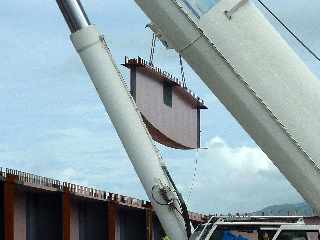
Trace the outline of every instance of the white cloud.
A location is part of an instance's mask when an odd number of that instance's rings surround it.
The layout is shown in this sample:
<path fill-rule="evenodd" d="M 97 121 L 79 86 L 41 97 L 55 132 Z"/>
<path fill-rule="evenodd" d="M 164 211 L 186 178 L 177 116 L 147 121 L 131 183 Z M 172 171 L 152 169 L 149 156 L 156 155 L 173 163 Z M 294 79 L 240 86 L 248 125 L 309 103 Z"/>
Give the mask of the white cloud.
<path fill-rule="evenodd" d="M 299 195 L 281 174 L 278 170 L 261 150 L 257 147 L 250 147 L 246 146 L 234 147 L 229 146 L 224 140 L 218 137 L 213 137 L 208 144 L 208 150 L 201 150 L 198 165 L 198 176 L 192 194 L 190 206 L 192 210 L 211 213 L 248 212 L 259 210 L 268 205 L 303 201 Z M 172 170 L 182 192 L 187 196 L 191 182 L 193 171 L 193 159 L 180 160 L 170 161 L 173 166 Z M 183 169 L 180 164 L 184 166 L 190 170 Z"/>
<path fill-rule="evenodd" d="M 125 195 L 131 195 L 135 197 L 146 198 L 141 185 L 129 161 L 120 141 L 115 132 L 111 130 L 105 131 L 97 130 L 93 131 L 86 128 L 76 128 L 71 128 L 51 130 L 43 132 L 43 136 L 40 141 L 25 149 L 19 149 L 15 146 L 10 146 L 0 145 L 0 167 L 6 167 L 20 170 L 73 183 L 92 187 Z"/>
<path fill-rule="evenodd" d="M 15 168 L 77 184 L 93 186 L 101 189 L 126 195 L 145 198 L 143 189 L 115 133 L 109 133 L 107 137 L 102 133 L 79 128 L 72 128 L 53 131 L 49 131 L 47 140 L 34 145 L 29 149 L 12 149 L 8 146 L 0 146 L 0 159 L 2 159 L 0 166 Z M 210 140 L 208 144 L 208 150 L 200 150 L 197 177 L 192 194 L 190 208 L 192 210 L 207 213 L 249 212 L 259 210 L 268 205 L 302 201 L 300 197 L 274 166 L 262 151 L 257 147 L 242 146 L 238 147 L 231 147 L 222 138 L 216 137 Z M 179 156 L 168 160 L 171 172 L 179 188 L 186 198 L 191 184 L 194 166 L 191 152 L 186 152 L 186 158 Z"/>
<path fill-rule="evenodd" d="M 256 174 L 262 171 L 274 171 L 274 167 L 268 158 L 259 148 L 255 147 L 249 147 L 245 146 L 237 147 L 233 148 L 229 146 L 219 137 L 214 137 L 216 138 L 211 139 L 209 143 L 209 150 L 206 157 L 210 159 L 212 158 L 219 159 L 224 162 L 225 166 L 231 170 L 236 171 L 240 173 L 251 174 Z"/>

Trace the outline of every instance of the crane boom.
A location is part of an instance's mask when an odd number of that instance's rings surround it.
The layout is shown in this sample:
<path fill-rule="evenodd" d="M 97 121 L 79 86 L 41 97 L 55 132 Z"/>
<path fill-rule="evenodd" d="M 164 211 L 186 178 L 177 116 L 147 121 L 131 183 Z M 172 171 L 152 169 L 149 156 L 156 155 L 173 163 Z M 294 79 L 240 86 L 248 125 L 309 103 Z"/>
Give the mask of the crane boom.
<path fill-rule="evenodd" d="M 229 0 L 207 1 L 215 4 L 209 11 L 202 15 L 198 15 L 194 10 L 184 3 L 192 1 L 184 0 L 179 1 L 171 0 L 134 0 L 152 21 L 168 44 L 181 54 L 211 90 L 220 100 L 295 188 L 313 208 L 320 212 L 320 187 L 319 152 L 320 114 L 318 107 L 320 100 L 320 83 L 303 62 L 274 29 L 262 14 L 250 0 Z"/>
<path fill-rule="evenodd" d="M 320 112 L 316 110 L 320 100 L 320 83 L 294 52 L 253 4 L 248 0 L 219 0 L 214 7 L 202 16 L 187 4 L 189 0 L 135 0 L 153 22 L 152 28 L 158 35 L 183 56 L 200 77 L 233 115 L 290 182 L 315 209 L 320 211 L 320 176 L 318 151 L 319 143 L 318 138 L 320 131 Z M 182 199 L 169 174 L 142 121 L 141 116 L 122 79 L 104 39 L 90 23 L 81 6 L 79 0 L 57 0 L 72 33 L 71 39 L 87 70 L 138 175 L 166 233 L 174 240 L 181 240 L 189 238 L 190 227 Z"/>
<path fill-rule="evenodd" d="M 135 104 L 115 63 L 103 37 L 97 31 L 95 27 L 91 25 L 81 5 L 79 0 L 56 0 L 59 6 L 71 31 L 71 40 L 81 59 L 100 97 L 134 167 L 160 221 L 165 231 L 172 239 L 179 240 L 183 240 L 187 239 L 187 233 L 186 228 L 190 227 L 189 222 L 183 216 L 184 209 L 182 199 L 172 181 L 163 161 L 154 144 L 144 124 L 141 116 Z"/>

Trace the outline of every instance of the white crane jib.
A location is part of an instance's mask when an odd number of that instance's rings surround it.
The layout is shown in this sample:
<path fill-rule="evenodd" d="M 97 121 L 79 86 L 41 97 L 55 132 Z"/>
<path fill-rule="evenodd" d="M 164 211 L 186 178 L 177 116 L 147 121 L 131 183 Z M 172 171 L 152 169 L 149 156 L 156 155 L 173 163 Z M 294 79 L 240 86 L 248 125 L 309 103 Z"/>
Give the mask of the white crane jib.
<path fill-rule="evenodd" d="M 320 161 L 319 157 L 320 141 L 320 112 L 318 108 L 320 101 L 320 83 L 303 62 L 275 30 L 262 14 L 250 0 L 146 0 L 134 0 L 153 22 L 153 29 L 157 28 L 157 33 L 173 48 L 182 55 L 189 64 L 226 107 L 284 175 L 312 207 L 320 211 Z"/>
<path fill-rule="evenodd" d="M 318 138 L 320 134 L 320 113 L 317 108 L 320 103 L 320 83 L 305 65 L 265 18 L 250 0 L 202 0 L 200 5 L 198 0 L 135 0 L 153 22 L 152 28 L 165 41 L 185 58 L 190 65 L 292 184 L 316 210 L 320 210 L 320 184 L 319 155 L 317 151 L 320 146 Z M 57 0 L 72 33 L 71 39 L 89 74 L 110 117 L 166 233 L 174 240 L 186 239 L 190 233 L 190 228 L 182 198 L 178 193 L 143 123 L 139 112 L 126 87 L 107 47 L 104 40 L 87 18 L 78 0 Z M 177 208 L 183 212 L 184 218 L 178 213 Z"/>
<path fill-rule="evenodd" d="M 81 59 L 100 97 L 131 161 L 156 212 L 163 228 L 172 239 L 179 240 L 187 239 L 191 232 L 190 224 L 186 207 L 172 180 L 160 155 L 154 145 L 153 141 L 146 128 L 134 101 L 127 89 L 120 73 L 113 60 L 110 52 L 101 34 L 98 33 L 95 27 L 91 25 L 81 5 L 79 0 L 56 0 L 59 6 L 71 31 L 71 40 Z"/>

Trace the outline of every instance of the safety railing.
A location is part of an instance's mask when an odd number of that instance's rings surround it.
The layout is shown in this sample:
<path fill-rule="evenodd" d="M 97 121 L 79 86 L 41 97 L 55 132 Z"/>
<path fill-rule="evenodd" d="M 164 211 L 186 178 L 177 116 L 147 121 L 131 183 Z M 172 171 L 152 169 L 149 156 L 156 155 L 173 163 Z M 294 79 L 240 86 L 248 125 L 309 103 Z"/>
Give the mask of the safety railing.
<path fill-rule="evenodd" d="M 102 200 L 107 200 L 107 192 L 93 188 L 83 186 L 70 183 L 66 182 L 63 182 L 63 188 L 65 191 L 69 191 L 70 193 L 74 193 L 74 194 L 86 197 L 94 198 Z"/>
<path fill-rule="evenodd" d="M 104 191 L 93 188 L 83 186 L 57 180 L 21 171 L 8 168 L 4 169 L 0 166 L 0 180 L 5 181 L 7 177 L 12 176 L 16 177 L 17 184 L 27 185 L 29 187 L 33 187 L 33 185 L 38 188 L 52 188 L 59 191 L 63 192 L 68 192 L 77 196 L 88 198 L 93 198 L 100 201 L 110 201 L 125 207 L 141 209 L 152 209 L 151 202 L 143 200 L 122 195 L 114 193 Z M 208 216 L 206 215 L 194 213 L 190 212 L 189 214 L 192 221 L 201 222 L 207 221 Z"/>
<path fill-rule="evenodd" d="M 49 178 L 36 175 L 12 169 L 6 168 L 5 173 L 6 176 L 10 175 L 12 176 L 16 176 L 17 178 L 18 183 L 27 183 L 37 185 L 41 185 L 42 187 L 46 187 L 58 189 L 62 190 L 62 185 L 60 181 L 58 180 L 51 179 Z"/>
<path fill-rule="evenodd" d="M 88 187 L 61 181 L 29 173 L 13 169 L 7 168 L 5 170 L 0 166 L 0 179 L 5 180 L 7 176 L 15 176 L 18 184 L 36 185 L 37 187 L 52 188 L 62 191 L 67 191 L 71 193 L 76 195 L 90 198 L 94 198 L 98 200 L 109 201 L 113 201 L 124 205 L 141 208 L 148 208 L 152 205 L 150 202 L 130 197 L 108 192 Z"/>

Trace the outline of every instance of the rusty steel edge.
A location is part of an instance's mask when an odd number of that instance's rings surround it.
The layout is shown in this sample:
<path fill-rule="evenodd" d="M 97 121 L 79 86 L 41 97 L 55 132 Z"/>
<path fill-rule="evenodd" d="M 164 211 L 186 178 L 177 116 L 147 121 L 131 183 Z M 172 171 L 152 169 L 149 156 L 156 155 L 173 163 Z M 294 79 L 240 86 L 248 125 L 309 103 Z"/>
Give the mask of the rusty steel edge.
<path fill-rule="evenodd" d="M 0 181 L 6 181 L 14 179 L 16 184 L 24 186 L 31 188 L 41 189 L 47 191 L 53 191 L 68 192 L 73 195 L 77 197 L 81 197 L 93 199 L 99 201 L 107 201 L 115 203 L 120 206 L 139 209 L 152 209 L 151 202 L 143 200 L 122 195 L 97 189 L 79 185 L 61 181 L 17 170 L 8 168 L 4 168 L 0 167 Z M 199 223 L 206 222 L 209 217 L 208 215 L 201 214 L 190 212 L 189 214 L 192 221 L 199 222 Z"/>

